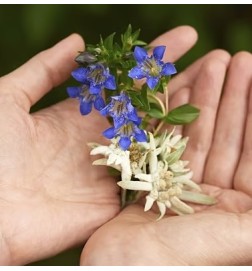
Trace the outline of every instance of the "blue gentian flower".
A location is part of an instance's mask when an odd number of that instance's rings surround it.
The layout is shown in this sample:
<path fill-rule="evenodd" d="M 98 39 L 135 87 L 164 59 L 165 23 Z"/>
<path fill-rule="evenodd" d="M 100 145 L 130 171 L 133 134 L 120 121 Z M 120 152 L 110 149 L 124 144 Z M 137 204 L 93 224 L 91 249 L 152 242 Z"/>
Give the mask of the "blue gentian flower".
<path fill-rule="evenodd" d="M 111 90 L 115 90 L 116 89 L 116 85 L 115 78 L 114 76 L 110 74 L 109 69 L 99 63 L 95 63 L 97 64 L 92 64 L 87 67 L 88 68 L 80 67 L 78 68 L 72 72 L 72 76 L 78 81 L 84 84 L 89 84 L 90 88 L 89 89 L 90 94 L 99 94 L 104 87 Z"/>
<path fill-rule="evenodd" d="M 155 47 L 153 51 L 153 55 L 149 57 L 146 50 L 140 47 L 136 46 L 134 52 L 134 57 L 137 63 L 137 67 L 132 68 L 129 72 L 128 76 L 134 79 L 138 79 L 147 78 L 146 82 L 148 86 L 150 89 L 154 89 L 162 76 L 168 76 L 176 73 L 177 72 L 173 64 L 171 63 L 164 63 L 162 60 L 165 50 L 166 46 L 161 46 Z"/>
<path fill-rule="evenodd" d="M 119 96 L 112 96 L 111 98 L 111 102 L 104 108 L 99 112 L 104 116 L 109 115 L 113 118 L 115 128 L 119 128 L 129 120 L 133 121 L 134 122 L 138 122 L 139 120 L 136 109 L 133 106 L 129 97 L 123 90 Z"/>
<path fill-rule="evenodd" d="M 68 95 L 72 98 L 78 98 L 80 101 L 80 111 L 82 115 L 86 115 L 90 113 L 92 109 L 92 105 L 94 105 L 94 108 L 100 111 L 102 109 L 105 107 L 105 103 L 103 99 L 99 93 L 97 94 L 90 94 L 89 89 L 89 85 L 84 84 L 84 85 L 77 87 L 68 87 L 67 89 Z"/>
<path fill-rule="evenodd" d="M 131 137 L 132 137 L 138 142 L 145 142 L 147 141 L 147 137 L 144 131 L 138 127 L 141 121 L 140 117 L 137 122 L 128 121 L 123 125 L 119 128 L 111 127 L 104 131 L 103 134 L 106 138 L 111 139 L 117 136 L 121 137 L 120 138 L 118 143 L 120 147 L 124 150 L 126 150 L 130 147 L 131 143 Z"/>

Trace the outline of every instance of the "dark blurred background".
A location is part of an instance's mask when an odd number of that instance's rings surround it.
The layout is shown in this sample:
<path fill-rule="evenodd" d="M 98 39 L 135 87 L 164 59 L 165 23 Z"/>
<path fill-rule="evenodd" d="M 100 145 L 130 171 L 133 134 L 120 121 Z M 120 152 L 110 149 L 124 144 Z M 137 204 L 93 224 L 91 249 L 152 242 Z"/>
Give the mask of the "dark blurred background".
<path fill-rule="evenodd" d="M 221 48 L 228 50 L 232 54 L 241 50 L 251 51 L 252 47 L 252 5 L 149 5 L 145 4 L 139 5 L 107 5 L 0 5 L 0 27 L 1 31 L 0 54 L 0 75 L 4 75 L 19 66 L 35 54 L 51 46 L 61 39 L 73 32 L 81 33 L 87 43 L 97 43 L 100 34 L 106 36 L 113 32 L 122 33 L 130 22 L 134 29 L 141 28 L 141 40 L 150 41 L 158 35 L 178 25 L 191 25 L 199 32 L 199 40 L 196 46 L 184 57 L 176 63 L 178 70 L 182 69 L 199 57 L 212 49 Z M 78 265 L 81 248 L 77 248 L 50 259 L 34 264 L 39 265 Z M 65 86 L 72 84 L 71 78 L 66 83 L 52 91 L 33 107 L 34 111 L 56 102 L 66 97 Z"/>

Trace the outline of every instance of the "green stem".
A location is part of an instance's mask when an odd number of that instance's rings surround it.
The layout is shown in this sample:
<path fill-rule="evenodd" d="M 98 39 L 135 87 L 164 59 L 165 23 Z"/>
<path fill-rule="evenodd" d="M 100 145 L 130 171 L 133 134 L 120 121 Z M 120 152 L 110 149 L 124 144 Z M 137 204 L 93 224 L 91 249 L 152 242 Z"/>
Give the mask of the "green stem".
<path fill-rule="evenodd" d="M 165 107 L 161 99 L 151 93 L 147 92 L 149 93 L 147 94 L 150 101 L 150 102 L 153 101 L 154 103 L 159 105 L 161 110 L 162 110 L 162 112 L 165 116 L 166 111 Z"/>
<path fill-rule="evenodd" d="M 127 190 L 123 189 L 121 189 L 121 208 L 124 208 L 126 204 L 126 198 Z"/>
<path fill-rule="evenodd" d="M 169 108 L 169 95 L 167 87 L 167 84 L 165 84 L 165 108 L 166 114 L 168 114 Z"/>
<path fill-rule="evenodd" d="M 168 91 L 167 84 L 163 82 L 162 85 L 162 86 L 165 91 L 165 107 L 162 101 L 158 98 L 155 95 L 155 98 L 159 99 L 161 102 L 163 106 L 162 109 L 164 116 L 168 114 L 169 108 L 169 95 Z M 160 122 L 155 130 L 153 135 L 156 136 L 163 126 L 164 126 L 165 122 L 163 120 L 161 121 Z"/>

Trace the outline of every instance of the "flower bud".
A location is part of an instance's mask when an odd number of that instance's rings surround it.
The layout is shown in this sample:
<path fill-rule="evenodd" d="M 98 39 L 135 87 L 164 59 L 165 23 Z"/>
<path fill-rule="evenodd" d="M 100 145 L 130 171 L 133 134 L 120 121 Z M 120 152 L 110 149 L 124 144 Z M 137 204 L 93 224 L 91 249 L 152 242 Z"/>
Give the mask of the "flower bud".
<path fill-rule="evenodd" d="M 80 53 L 75 59 L 76 62 L 80 65 L 87 63 L 89 64 L 90 63 L 94 63 L 97 59 L 94 55 L 90 53 L 85 51 L 85 52 Z"/>

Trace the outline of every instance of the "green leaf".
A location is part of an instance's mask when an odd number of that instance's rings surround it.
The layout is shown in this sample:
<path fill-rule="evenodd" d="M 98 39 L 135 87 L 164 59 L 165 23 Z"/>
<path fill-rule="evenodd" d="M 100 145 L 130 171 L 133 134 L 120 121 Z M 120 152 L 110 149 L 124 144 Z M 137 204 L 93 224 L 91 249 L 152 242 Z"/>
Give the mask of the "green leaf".
<path fill-rule="evenodd" d="M 139 29 L 137 30 L 133 33 L 132 32 L 132 36 L 131 34 L 133 40 L 136 41 L 138 38 L 141 30 Z"/>
<path fill-rule="evenodd" d="M 139 40 L 135 40 L 137 41 L 134 41 L 132 45 L 135 46 L 145 46 L 147 43 L 143 41 Z"/>
<path fill-rule="evenodd" d="M 114 40 L 115 32 L 111 34 L 107 37 L 105 39 L 103 42 L 104 47 L 109 51 L 112 51 L 114 46 L 113 45 Z"/>
<path fill-rule="evenodd" d="M 147 112 L 148 114 L 148 115 L 154 118 L 159 119 L 163 119 L 164 117 L 164 115 L 161 110 L 160 110 L 156 108 L 152 108 Z"/>
<path fill-rule="evenodd" d="M 124 89 L 131 89 L 134 83 L 133 79 L 128 76 L 128 70 L 126 69 L 124 70 L 123 70 L 119 77 L 120 81 L 120 83 Z"/>
<path fill-rule="evenodd" d="M 143 104 L 140 98 L 140 93 L 135 91 L 127 91 L 128 96 L 129 95 L 134 106 L 138 107 L 143 108 L 144 105 Z"/>
<path fill-rule="evenodd" d="M 143 109 L 144 111 L 148 111 L 150 110 L 150 106 L 147 94 L 147 85 L 144 85 L 142 88 L 141 92 L 140 97 L 139 97 L 143 105 Z"/>
<path fill-rule="evenodd" d="M 195 120 L 199 115 L 200 111 L 199 109 L 189 104 L 185 104 L 183 105 L 178 107 L 170 111 L 166 117 L 163 119 L 168 123 L 174 125 L 179 125 L 188 124 Z"/>

